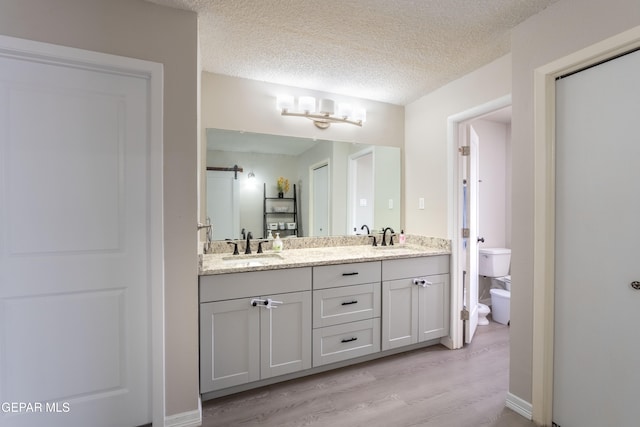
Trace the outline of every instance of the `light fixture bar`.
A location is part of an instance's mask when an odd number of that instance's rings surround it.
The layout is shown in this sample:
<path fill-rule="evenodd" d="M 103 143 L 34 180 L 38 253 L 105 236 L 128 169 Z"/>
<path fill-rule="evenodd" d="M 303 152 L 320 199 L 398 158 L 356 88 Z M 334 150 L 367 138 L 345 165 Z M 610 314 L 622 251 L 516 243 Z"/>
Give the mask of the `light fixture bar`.
<path fill-rule="evenodd" d="M 334 114 L 334 101 L 330 99 L 321 99 L 319 103 L 320 104 L 319 113 L 316 109 L 315 98 L 311 97 L 300 97 L 298 103 L 298 107 L 303 112 L 292 111 L 293 105 L 293 97 L 279 97 L 276 104 L 278 109 L 281 110 L 281 115 L 286 116 L 303 117 L 313 121 L 314 125 L 321 129 L 327 129 L 333 123 L 347 123 L 361 127 L 366 118 L 366 111 L 362 109 L 355 111 L 353 116 L 351 116 L 351 108 L 347 105 L 338 104 L 338 115 Z"/>
<path fill-rule="evenodd" d="M 325 129 L 329 127 L 331 123 L 346 123 L 362 127 L 362 120 L 352 120 L 347 117 L 339 117 L 328 115 L 329 114 L 311 113 L 304 112 L 302 113 L 294 112 L 290 112 L 286 109 L 283 109 L 280 115 L 287 116 L 304 117 L 312 120 L 316 127 L 321 129 Z"/>

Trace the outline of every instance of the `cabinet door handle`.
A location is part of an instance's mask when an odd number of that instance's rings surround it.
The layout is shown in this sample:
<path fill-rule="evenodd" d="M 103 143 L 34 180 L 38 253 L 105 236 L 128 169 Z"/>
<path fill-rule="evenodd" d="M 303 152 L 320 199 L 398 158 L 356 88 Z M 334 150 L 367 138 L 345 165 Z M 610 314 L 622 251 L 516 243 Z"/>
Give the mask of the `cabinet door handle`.
<path fill-rule="evenodd" d="M 277 301 L 270 299 L 272 298 L 267 298 L 267 299 L 264 304 L 265 306 L 265 308 L 272 309 L 278 308 L 278 304 L 279 305 L 284 303 L 281 301 Z"/>
<path fill-rule="evenodd" d="M 342 343 L 346 343 L 354 341 L 358 340 L 357 339 L 357 337 L 350 337 L 352 338 L 342 339 L 341 341 Z"/>
<path fill-rule="evenodd" d="M 255 307 L 259 304 L 257 303 L 267 304 L 267 301 L 262 299 L 257 298 L 253 298 L 252 300 L 251 298 L 250 304 L 254 307 Z"/>
<path fill-rule="evenodd" d="M 351 300 L 353 301 L 342 302 L 341 306 L 342 305 L 345 306 L 347 305 L 356 304 L 359 302 L 356 300 Z"/>
<path fill-rule="evenodd" d="M 342 276 L 352 276 L 360 274 L 357 272 L 351 272 L 349 273 L 342 273 Z"/>
<path fill-rule="evenodd" d="M 423 278 L 414 278 L 413 280 L 413 284 L 420 286 L 424 288 L 425 288 L 433 284 L 434 283 L 430 282 Z"/>

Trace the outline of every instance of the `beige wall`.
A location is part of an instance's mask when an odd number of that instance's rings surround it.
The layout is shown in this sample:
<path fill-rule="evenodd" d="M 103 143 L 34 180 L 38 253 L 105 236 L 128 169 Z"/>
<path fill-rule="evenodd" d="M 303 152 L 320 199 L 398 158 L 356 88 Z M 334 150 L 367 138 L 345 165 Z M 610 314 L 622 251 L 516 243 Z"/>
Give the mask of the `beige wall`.
<path fill-rule="evenodd" d="M 197 19 L 194 13 L 159 6 L 139 0 L 0 0 L 0 34 L 147 60 L 164 64 L 164 190 L 166 363 L 166 415 L 196 410 L 198 406 L 198 332 L 197 266 L 195 222 L 197 217 L 196 177 L 197 101 Z"/>
<path fill-rule="evenodd" d="M 447 119 L 451 116 L 495 100 L 511 93 L 511 55 L 506 55 L 493 62 L 457 80 L 406 106 L 405 116 L 405 196 L 404 201 L 405 229 L 406 233 L 448 238 L 448 227 L 454 213 L 448 211 L 449 152 L 447 142 Z M 425 210 L 418 209 L 418 200 L 422 196 L 425 200 Z"/>
<path fill-rule="evenodd" d="M 513 80 L 512 156 L 513 164 L 513 217 L 512 254 L 511 339 L 510 392 L 531 403 L 532 375 L 531 371 L 533 282 L 534 192 L 533 73 L 534 69 L 638 25 L 640 21 L 640 3 L 636 0 L 562 0 L 546 10 L 524 22 L 514 29 L 512 34 Z"/>

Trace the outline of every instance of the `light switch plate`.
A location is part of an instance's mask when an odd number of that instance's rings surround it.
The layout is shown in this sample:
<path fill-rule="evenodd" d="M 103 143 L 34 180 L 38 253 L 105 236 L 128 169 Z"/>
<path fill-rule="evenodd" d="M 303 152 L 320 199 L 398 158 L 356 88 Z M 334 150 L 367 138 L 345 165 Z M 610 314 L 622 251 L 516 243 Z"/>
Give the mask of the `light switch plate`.
<path fill-rule="evenodd" d="M 423 197 L 420 197 L 418 203 L 418 208 L 421 209 L 425 209 L 425 201 Z"/>

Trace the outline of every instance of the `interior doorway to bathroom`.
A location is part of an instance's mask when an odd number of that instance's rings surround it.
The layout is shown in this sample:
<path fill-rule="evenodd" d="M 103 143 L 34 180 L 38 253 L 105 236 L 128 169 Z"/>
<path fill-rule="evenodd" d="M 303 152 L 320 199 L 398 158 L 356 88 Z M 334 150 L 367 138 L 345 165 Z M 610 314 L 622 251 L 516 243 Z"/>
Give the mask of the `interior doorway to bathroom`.
<path fill-rule="evenodd" d="M 507 96 L 449 118 L 450 146 L 456 160 L 452 166 L 452 211 L 456 214 L 451 232 L 453 261 L 452 282 L 452 313 L 462 312 L 463 316 L 452 316 L 452 333 L 453 347 L 457 348 L 472 341 L 478 322 L 478 302 L 490 305 L 491 280 L 477 276 L 478 249 L 482 247 L 510 247 L 511 213 L 510 193 L 511 153 L 511 97 Z M 476 148 L 465 149 L 475 144 Z M 478 161 L 471 161 L 476 156 Z"/>
<path fill-rule="evenodd" d="M 310 166 L 310 191 L 311 195 L 310 202 L 310 236 L 320 237 L 329 235 L 329 209 L 330 205 L 329 188 L 329 161 L 327 160 Z"/>

